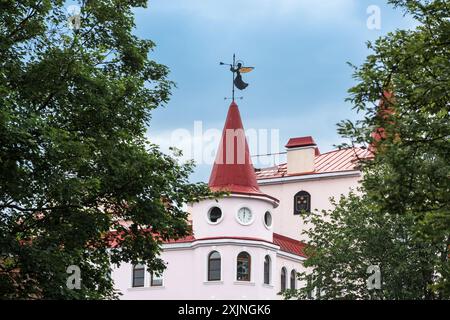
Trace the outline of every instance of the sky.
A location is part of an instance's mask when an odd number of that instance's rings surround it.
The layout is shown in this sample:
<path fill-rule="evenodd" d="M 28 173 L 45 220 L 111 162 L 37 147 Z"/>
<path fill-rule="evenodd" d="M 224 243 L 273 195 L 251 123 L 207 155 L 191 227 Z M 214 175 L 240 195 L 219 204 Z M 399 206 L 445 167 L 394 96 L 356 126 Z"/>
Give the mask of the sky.
<path fill-rule="evenodd" d="M 347 62 L 360 66 L 369 52 L 366 43 L 397 29 L 415 28 L 415 21 L 382 0 L 150 0 L 146 9 L 135 9 L 136 35 L 154 41 L 157 45 L 149 57 L 169 67 L 170 71 L 169 79 L 176 83 L 171 99 L 164 107 L 154 110 L 147 134 L 151 142 L 158 144 L 163 152 L 170 152 L 169 147 L 176 147 L 184 151 L 183 161 L 193 157 L 198 165 L 191 177 L 191 182 L 208 181 L 219 134 L 223 127 L 230 101 L 223 98 L 231 95 L 231 73 L 226 67 L 218 65 L 220 61 L 231 63 L 233 54 L 246 65 L 255 67 L 254 71 L 243 75 L 243 80 L 249 84 L 248 88 L 236 94 L 245 98 L 237 101 L 245 128 L 248 132 L 251 155 L 283 152 L 289 137 L 312 136 L 322 152 L 330 151 L 338 144 L 344 142 L 337 133 L 337 123 L 345 119 L 356 119 L 358 115 L 349 102 L 344 101 L 348 95 L 347 90 L 356 83 Z M 285 161 L 284 156 L 253 157 L 254 167 L 264 167 Z M 367 26 L 367 21 L 374 22 L 374 7 L 379 9 L 380 23 Z"/>

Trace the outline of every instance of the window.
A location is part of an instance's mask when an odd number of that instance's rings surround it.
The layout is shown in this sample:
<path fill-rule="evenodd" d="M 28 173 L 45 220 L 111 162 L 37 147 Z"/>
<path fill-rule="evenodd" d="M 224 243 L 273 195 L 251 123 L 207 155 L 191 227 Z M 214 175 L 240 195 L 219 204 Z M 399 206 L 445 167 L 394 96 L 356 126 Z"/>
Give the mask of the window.
<path fill-rule="evenodd" d="M 212 223 L 214 224 L 219 223 L 222 217 L 222 212 L 220 208 L 218 207 L 212 207 L 208 212 L 208 220 Z"/>
<path fill-rule="evenodd" d="M 284 292 L 286 289 L 286 279 L 287 271 L 285 267 L 284 266 L 281 270 L 281 277 L 280 281 L 281 279 L 280 286 L 281 290 L 279 291 Z"/>
<path fill-rule="evenodd" d="M 220 254 L 216 251 L 214 251 L 209 254 L 208 259 L 208 281 L 220 281 L 221 279 L 221 258 Z"/>
<path fill-rule="evenodd" d="M 294 215 L 298 215 L 299 214 L 303 211 L 310 212 L 311 208 L 311 197 L 309 193 L 305 191 L 299 191 L 294 197 Z"/>
<path fill-rule="evenodd" d="M 264 261 L 264 284 L 270 284 L 270 277 L 271 265 L 271 261 L 270 256 L 266 255 Z"/>
<path fill-rule="evenodd" d="M 143 265 L 139 264 L 133 266 L 132 279 L 132 287 L 143 287 L 145 282 L 145 268 Z"/>
<path fill-rule="evenodd" d="M 291 272 L 290 279 L 290 289 L 296 289 L 296 274 L 297 274 L 296 270 L 292 270 Z"/>
<path fill-rule="evenodd" d="M 250 255 L 246 252 L 240 252 L 237 258 L 237 280 L 240 281 L 250 281 L 251 273 L 251 259 Z"/>
<path fill-rule="evenodd" d="M 272 216 L 270 212 L 268 210 L 266 213 L 265 211 L 264 218 L 264 222 L 266 227 L 270 228 L 272 225 Z"/>
<path fill-rule="evenodd" d="M 317 278 L 312 276 L 313 275 L 308 275 L 307 278 L 307 286 L 308 290 L 307 294 L 307 298 L 312 300 L 319 299 L 320 299 L 321 295 L 321 291 L 319 287 L 316 286 L 317 280 Z"/>
<path fill-rule="evenodd" d="M 157 274 L 153 272 L 151 272 L 151 277 L 150 286 L 162 286 L 163 284 L 163 275 L 161 274 Z"/>

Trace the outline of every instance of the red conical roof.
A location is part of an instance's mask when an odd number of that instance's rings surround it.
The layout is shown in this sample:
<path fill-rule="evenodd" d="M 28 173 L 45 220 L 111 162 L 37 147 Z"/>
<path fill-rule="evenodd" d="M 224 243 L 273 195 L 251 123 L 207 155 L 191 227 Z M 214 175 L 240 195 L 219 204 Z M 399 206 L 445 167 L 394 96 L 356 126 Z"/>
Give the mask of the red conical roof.
<path fill-rule="evenodd" d="M 226 191 L 233 193 L 262 196 L 267 197 L 274 201 L 279 201 L 262 193 L 259 188 L 250 155 L 245 133 L 237 104 L 233 101 L 229 108 L 220 143 L 210 178 L 209 183 L 210 188 L 215 191 Z"/>

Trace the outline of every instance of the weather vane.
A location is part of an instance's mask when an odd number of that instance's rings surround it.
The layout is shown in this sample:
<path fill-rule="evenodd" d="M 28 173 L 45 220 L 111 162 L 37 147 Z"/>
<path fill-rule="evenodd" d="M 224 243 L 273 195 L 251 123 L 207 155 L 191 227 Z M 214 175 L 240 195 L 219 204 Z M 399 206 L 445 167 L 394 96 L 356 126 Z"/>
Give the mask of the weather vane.
<path fill-rule="evenodd" d="M 234 102 L 235 98 L 235 87 L 240 90 L 244 90 L 248 85 L 248 83 L 246 83 L 242 80 L 242 76 L 241 73 L 246 73 L 250 72 L 255 68 L 253 67 L 249 67 L 243 66 L 245 62 L 238 60 L 237 62 L 235 59 L 235 54 L 233 54 L 233 63 L 231 64 L 220 62 L 220 65 L 225 65 L 230 66 L 230 70 L 232 73 L 233 77 L 232 94 L 232 98 L 231 98 Z M 244 97 L 238 97 L 238 99 L 242 99 Z M 226 98 L 224 99 L 228 99 L 230 98 Z"/>

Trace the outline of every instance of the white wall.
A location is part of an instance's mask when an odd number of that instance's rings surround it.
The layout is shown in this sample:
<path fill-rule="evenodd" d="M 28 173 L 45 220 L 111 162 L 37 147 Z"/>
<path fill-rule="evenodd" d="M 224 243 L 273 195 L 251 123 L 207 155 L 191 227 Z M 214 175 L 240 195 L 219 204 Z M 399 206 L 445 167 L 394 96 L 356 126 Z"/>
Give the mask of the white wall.
<path fill-rule="evenodd" d="M 162 259 L 167 262 L 167 268 L 164 273 L 164 280 L 163 287 L 149 287 L 149 274 L 147 274 L 146 284 L 145 288 L 132 288 L 132 269 L 130 264 L 122 264 L 119 268 L 114 270 L 113 275 L 117 288 L 123 293 L 122 299 L 233 299 L 237 300 L 254 299 L 262 300 L 269 299 L 282 299 L 277 294 L 280 289 L 280 276 L 281 266 L 286 266 L 289 272 L 294 268 L 299 271 L 302 267 L 300 261 L 293 261 L 279 257 L 275 246 L 253 241 L 244 241 L 239 243 L 233 239 L 234 243 L 227 242 L 205 243 L 190 249 L 184 249 L 179 248 L 175 251 L 166 248 L 162 255 Z M 242 251 L 247 251 L 251 256 L 251 282 L 236 282 L 236 257 Z M 213 282 L 207 282 L 207 258 L 210 252 L 216 250 L 221 254 L 221 281 Z M 271 285 L 264 284 L 264 257 L 268 254 L 271 258 L 272 263 L 271 272 Z"/>
<path fill-rule="evenodd" d="M 311 196 L 311 209 L 326 210 L 331 209 L 330 197 L 334 197 L 338 200 L 341 194 L 348 194 L 351 188 L 355 189 L 361 177 L 339 177 L 341 178 L 313 180 L 303 180 L 295 182 L 284 183 L 269 185 L 260 184 L 261 191 L 280 200 L 280 205 L 275 209 L 273 209 L 274 225 L 274 232 L 289 237 L 299 240 L 307 241 L 307 238 L 301 233 L 306 227 L 299 215 L 293 215 L 294 201 L 294 197 L 296 193 L 302 190 L 307 191 Z"/>
<path fill-rule="evenodd" d="M 267 228 L 264 223 L 264 215 L 266 211 L 272 212 L 273 226 L 276 222 L 274 209 L 271 203 L 260 199 L 245 197 L 230 196 L 219 200 L 207 200 L 193 204 L 189 210 L 191 213 L 190 217 L 193 221 L 193 230 L 195 238 L 220 237 L 226 236 L 233 237 L 248 237 L 261 239 L 272 242 L 273 238 L 273 228 Z M 243 207 L 247 207 L 252 211 L 254 218 L 253 222 L 249 225 L 243 225 L 238 222 L 236 218 L 237 211 Z M 222 211 L 223 218 L 221 222 L 217 224 L 212 224 L 208 221 L 207 216 L 209 209 L 214 206 L 218 206 Z"/>

